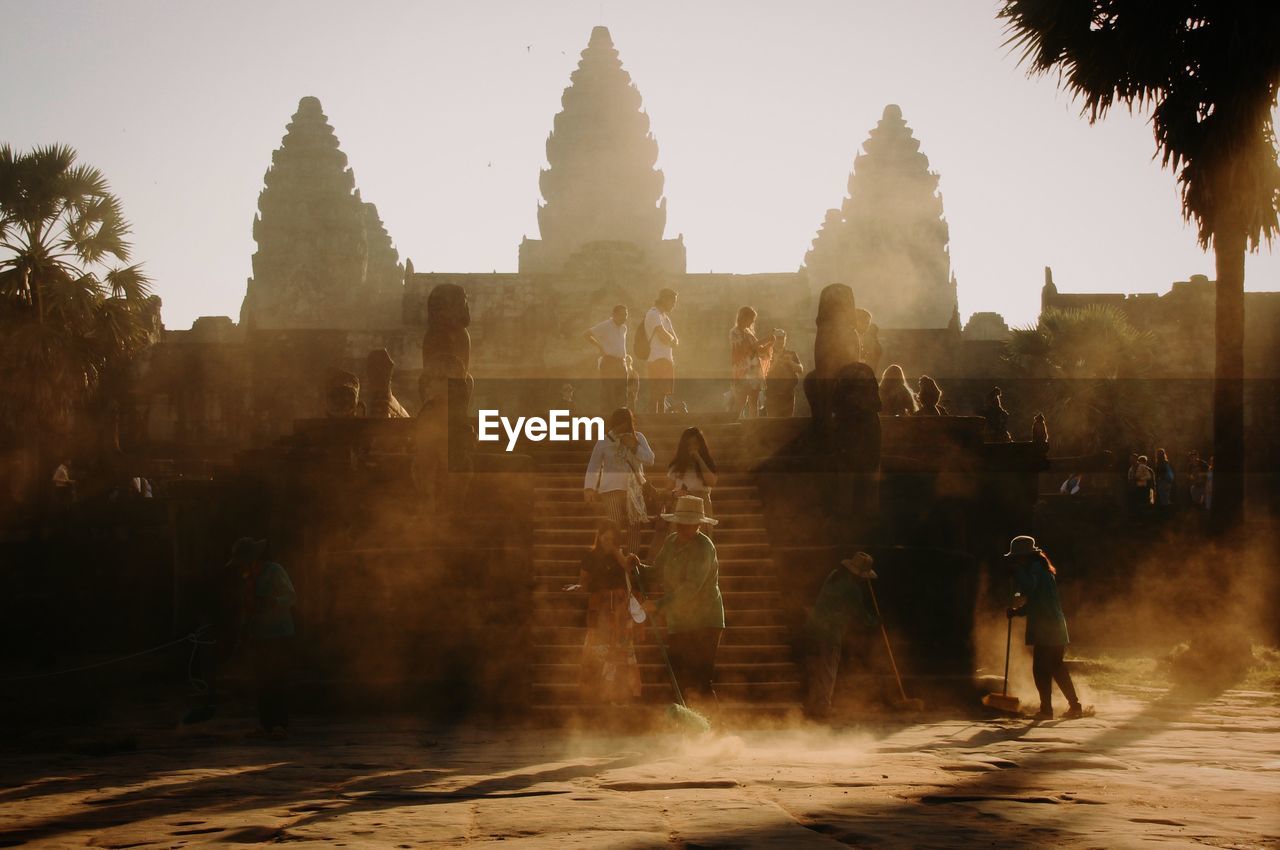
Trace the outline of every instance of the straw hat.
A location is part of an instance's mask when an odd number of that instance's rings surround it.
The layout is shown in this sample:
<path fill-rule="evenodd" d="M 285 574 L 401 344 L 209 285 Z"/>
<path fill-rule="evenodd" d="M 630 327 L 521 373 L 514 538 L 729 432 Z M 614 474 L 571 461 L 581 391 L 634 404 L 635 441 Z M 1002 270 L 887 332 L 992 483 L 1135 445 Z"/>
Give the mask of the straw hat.
<path fill-rule="evenodd" d="M 1036 544 L 1035 538 L 1027 535 L 1021 535 L 1013 538 L 1010 544 L 1009 550 L 1004 557 L 1009 557 L 1017 555 L 1027 555 L 1037 553 L 1041 551 Z"/>
<path fill-rule="evenodd" d="M 267 542 L 264 538 L 260 540 L 249 537 L 242 537 L 233 545 L 229 564 L 248 564 L 263 557 L 266 551 Z"/>
<path fill-rule="evenodd" d="M 662 518 L 668 522 L 681 525 L 717 525 L 718 521 L 705 515 L 705 507 L 703 498 L 691 495 L 682 495 L 677 500 L 672 513 L 662 513 Z"/>
<path fill-rule="evenodd" d="M 842 566 L 852 571 L 855 576 L 866 579 L 875 579 L 879 577 L 872 568 L 873 560 L 871 556 L 864 552 L 856 552 L 853 558 L 841 560 Z"/>

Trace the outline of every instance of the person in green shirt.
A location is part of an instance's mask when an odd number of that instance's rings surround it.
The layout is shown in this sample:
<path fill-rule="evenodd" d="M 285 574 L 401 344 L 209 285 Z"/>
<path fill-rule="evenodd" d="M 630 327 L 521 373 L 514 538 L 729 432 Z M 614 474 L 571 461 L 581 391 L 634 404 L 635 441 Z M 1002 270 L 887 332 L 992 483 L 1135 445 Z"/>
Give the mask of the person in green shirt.
<path fill-rule="evenodd" d="M 228 567 L 238 574 L 241 591 L 241 616 L 240 643 L 250 654 L 256 688 L 259 718 L 263 733 L 277 739 L 286 737 L 289 720 L 289 695 L 294 629 L 292 610 L 297 598 L 288 574 L 281 565 L 266 559 L 267 541 L 245 537 L 237 541 L 233 547 Z"/>
<path fill-rule="evenodd" d="M 1056 570 L 1046 553 L 1038 547 L 1033 537 L 1023 535 L 1014 538 L 1005 557 L 1011 564 L 1014 589 L 1013 604 L 1006 611 L 1008 618 L 1023 616 L 1027 618 L 1025 643 L 1033 648 L 1033 676 L 1041 704 L 1035 719 L 1053 719 L 1052 687 L 1055 681 L 1069 702 L 1069 709 L 1062 717 L 1069 719 L 1084 717 L 1086 712 L 1079 701 L 1072 679 L 1064 661 L 1065 649 L 1070 640 L 1056 582 Z"/>
<path fill-rule="evenodd" d="M 806 624 L 806 633 L 810 647 L 808 662 L 808 689 L 804 712 L 813 720 L 829 717 L 846 634 L 850 626 L 865 629 L 876 628 L 880 622 L 870 598 L 868 582 L 877 578 L 871 556 L 864 552 L 857 552 L 853 558 L 844 560 L 824 581 Z"/>
<path fill-rule="evenodd" d="M 703 500 L 698 496 L 686 495 L 678 497 L 672 513 L 661 516 L 676 529 L 667 538 L 651 567 L 645 569 L 660 576 L 663 594 L 659 600 L 646 602 L 646 611 L 664 617 L 667 634 L 667 650 L 672 670 L 686 699 L 692 694 L 715 700 L 713 685 L 716 655 L 725 624 L 724 604 L 718 582 L 718 561 L 714 542 L 700 530 L 703 525 L 716 525 L 718 520 L 706 516 Z"/>

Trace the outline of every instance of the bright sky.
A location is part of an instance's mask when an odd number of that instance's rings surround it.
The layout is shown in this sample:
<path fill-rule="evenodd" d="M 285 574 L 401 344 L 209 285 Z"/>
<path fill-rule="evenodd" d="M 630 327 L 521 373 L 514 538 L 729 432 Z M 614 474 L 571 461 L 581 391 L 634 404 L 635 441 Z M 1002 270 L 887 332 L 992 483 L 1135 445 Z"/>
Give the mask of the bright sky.
<path fill-rule="evenodd" d="M 1119 113 L 1091 128 L 1051 80 L 1029 80 L 1006 50 L 990 0 L 790 0 L 649 0 L 645 2 L 332 0 L 186 2 L 177 0 L 91 2 L 0 0 L 6 33 L 0 59 L 0 141 L 20 147 L 68 142 L 109 177 L 135 227 L 135 251 L 154 278 L 169 328 L 183 328 L 200 315 L 238 315 L 254 245 L 250 232 L 263 175 L 301 96 L 319 96 L 367 200 L 375 202 L 400 252 L 421 271 L 514 271 L 521 236 L 537 236 L 538 174 L 558 101 L 594 24 L 605 23 L 641 92 L 659 145 L 669 207 L 668 235 L 685 234 L 690 271 L 754 272 L 795 270 L 828 208 L 840 205 L 854 155 L 888 102 L 898 103 L 940 178 L 962 311 L 998 310 L 1014 325 L 1034 321 L 1045 264 L 1063 291 L 1165 291 L 1171 282 L 1214 269 L 1180 216 L 1175 181 L 1152 160 L 1154 145 L 1146 120 Z M 1264 250 L 1247 262 L 1248 289 L 1280 289 L 1280 249 Z"/>

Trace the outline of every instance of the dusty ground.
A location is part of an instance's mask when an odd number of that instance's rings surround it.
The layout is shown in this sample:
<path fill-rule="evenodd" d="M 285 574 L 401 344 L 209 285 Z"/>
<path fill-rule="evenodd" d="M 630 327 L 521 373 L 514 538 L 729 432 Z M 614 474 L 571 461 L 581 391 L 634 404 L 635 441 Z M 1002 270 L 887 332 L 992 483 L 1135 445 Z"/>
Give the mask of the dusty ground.
<path fill-rule="evenodd" d="M 239 736 L 236 720 L 207 725 L 198 732 L 141 731 L 129 741 L 137 749 L 103 755 L 8 753 L 0 766 L 0 846 L 146 848 L 286 842 L 290 847 L 400 848 L 501 843 L 505 847 L 607 848 L 678 847 L 1280 847 L 1280 707 L 1273 692 L 1235 690 L 1196 700 L 1154 690 L 1094 690 L 1099 716 L 1077 721 L 923 719 L 915 724 L 873 724 L 834 730 L 814 726 L 786 731 L 722 731 L 690 741 L 675 735 L 613 735 L 481 730 L 443 731 L 407 721 L 336 724 L 302 720 L 287 743 L 256 742 Z"/>

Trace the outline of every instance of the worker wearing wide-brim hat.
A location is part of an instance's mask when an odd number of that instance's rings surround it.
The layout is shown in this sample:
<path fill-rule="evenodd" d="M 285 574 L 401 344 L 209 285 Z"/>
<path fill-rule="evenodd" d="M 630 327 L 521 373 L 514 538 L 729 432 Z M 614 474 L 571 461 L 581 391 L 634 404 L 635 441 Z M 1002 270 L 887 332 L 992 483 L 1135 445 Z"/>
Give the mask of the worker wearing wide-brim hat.
<path fill-rule="evenodd" d="M 1069 636 L 1056 581 L 1056 570 L 1048 556 L 1030 535 L 1021 535 L 1013 538 L 1004 557 L 1011 564 L 1014 590 L 1013 602 L 1006 612 L 1009 618 L 1023 616 L 1027 618 L 1025 643 L 1033 648 L 1033 674 L 1040 701 L 1037 719 L 1053 719 L 1052 686 L 1056 682 L 1070 704 L 1063 718 L 1077 718 L 1085 715 L 1064 659 Z"/>
<path fill-rule="evenodd" d="M 714 542 L 700 530 L 704 525 L 713 526 L 719 521 L 706 515 L 704 502 L 699 496 L 681 495 L 676 501 L 671 512 L 661 516 L 676 529 L 666 539 L 653 564 L 645 571 L 659 575 L 664 594 L 659 601 L 645 603 L 651 613 L 662 614 L 666 624 L 668 657 L 684 696 L 715 698 L 713 687 L 715 661 L 721 636 L 725 627 L 724 605 L 718 582 L 718 560 Z"/>
<path fill-rule="evenodd" d="M 846 559 L 826 577 L 805 626 L 808 645 L 806 715 L 818 721 L 829 716 L 842 657 L 846 633 L 851 627 L 861 630 L 875 628 L 881 623 L 870 597 L 869 582 L 877 578 L 872 556 L 861 551 Z"/>

